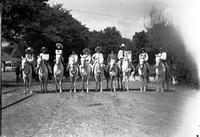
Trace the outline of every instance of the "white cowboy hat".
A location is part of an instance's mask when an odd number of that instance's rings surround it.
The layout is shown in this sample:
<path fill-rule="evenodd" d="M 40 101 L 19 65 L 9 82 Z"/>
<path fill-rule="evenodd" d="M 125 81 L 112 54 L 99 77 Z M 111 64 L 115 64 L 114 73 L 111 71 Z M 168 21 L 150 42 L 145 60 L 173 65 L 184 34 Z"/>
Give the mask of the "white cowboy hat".
<path fill-rule="evenodd" d="M 43 50 L 47 51 L 47 48 L 46 47 L 42 47 L 41 50 L 41 51 L 45 51 Z"/>
<path fill-rule="evenodd" d="M 95 52 L 100 51 L 101 51 L 101 47 L 97 46 L 95 49 Z"/>
<path fill-rule="evenodd" d="M 24 51 L 26 52 L 30 51 L 33 52 L 33 49 L 30 47 L 29 47 Z"/>
<path fill-rule="evenodd" d="M 126 46 L 123 42 L 120 46 L 121 47 L 125 47 Z"/>
<path fill-rule="evenodd" d="M 58 48 L 59 46 L 62 50 L 63 49 L 63 45 L 60 43 L 56 43 L 56 47 Z"/>
<path fill-rule="evenodd" d="M 85 50 L 84 48 L 82 52 L 85 54 L 86 54 L 90 53 L 90 49 L 89 48 L 85 48 Z"/>

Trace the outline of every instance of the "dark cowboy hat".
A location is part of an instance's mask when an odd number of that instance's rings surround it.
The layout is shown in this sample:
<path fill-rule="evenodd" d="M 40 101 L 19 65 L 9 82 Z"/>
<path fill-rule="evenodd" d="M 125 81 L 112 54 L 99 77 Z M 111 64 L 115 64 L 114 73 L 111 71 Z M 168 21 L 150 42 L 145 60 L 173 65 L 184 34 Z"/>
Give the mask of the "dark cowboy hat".
<path fill-rule="evenodd" d="M 42 47 L 41 50 L 42 51 L 47 51 L 47 48 L 46 47 Z"/>
<path fill-rule="evenodd" d="M 100 51 L 101 51 L 101 47 L 97 46 L 95 49 L 95 52 Z"/>
<path fill-rule="evenodd" d="M 89 54 L 90 53 L 90 49 L 89 48 L 85 48 L 85 50 L 84 48 L 82 52 L 85 54 Z"/>
<path fill-rule="evenodd" d="M 146 51 L 145 48 L 141 48 L 141 51 Z"/>
<path fill-rule="evenodd" d="M 29 47 L 25 50 L 26 54 L 28 51 L 33 52 L 33 49 L 30 47 Z"/>
<path fill-rule="evenodd" d="M 63 49 L 63 45 L 60 43 L 56 43 L 56 47 L 58 48 L 59 46 L 62 50 Z"/>

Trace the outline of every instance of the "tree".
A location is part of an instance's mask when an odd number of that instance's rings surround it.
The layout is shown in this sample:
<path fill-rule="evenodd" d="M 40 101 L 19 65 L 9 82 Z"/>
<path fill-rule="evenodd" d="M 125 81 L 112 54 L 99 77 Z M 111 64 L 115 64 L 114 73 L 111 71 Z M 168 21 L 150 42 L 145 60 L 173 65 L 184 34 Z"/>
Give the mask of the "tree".
<path fill-rule="evenodd" d="M 156 50 L 158 51 L 161 46 L 168 54 L 168 60 L 169 60 L 173 57 L 177 58 L 176 59 L 177 64 L 177 68 L 176 72 L 177 76 L 180 81 L 184 81 L 190 83 L 198 83 L 197 72 L 197 67 L 193 60 L 189 55 L 186 49 L 181 35 L 177 28 L 172 24 L 164 13 L 164 9 L 157 9 L 153 7 L 152 8 L 149 12 L 149 22 L 144 22 L 144 25 L 147 31 L 146 33 L 147 39 L 148 40 L 151 47 L 150 49 L 154 49 L 154 50 L 156 54 Z"/>

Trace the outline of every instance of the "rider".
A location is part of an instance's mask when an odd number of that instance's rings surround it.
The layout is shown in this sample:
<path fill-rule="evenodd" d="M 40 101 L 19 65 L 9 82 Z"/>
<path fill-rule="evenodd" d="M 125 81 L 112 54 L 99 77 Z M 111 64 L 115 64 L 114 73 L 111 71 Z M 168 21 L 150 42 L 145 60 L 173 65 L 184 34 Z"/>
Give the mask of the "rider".
<path fill-rule="evenodd" d="M 151 73 L 150 68 L 148 61 L 148 55 L 144 48 L 143 49 L 142 47 L 141 52 L 139 55 L 139 61 L 140 65 L 142 63 L 144 63 L 149 71 L 149 73 L 150 71 Z"/>
<path fill-rule="evenodd" d="M 71 61 L 72 60 L 74 64 L 78 67 L 78 57 L 74 50 L 72 50 L 72 53 L 69 57 L 68 61 L 67 70 L 69 69 L 69 61 Z"/>
<path fill-rule="evenodd" d="M 33 49 L 30 47 L 29 47 L 25 50 L 26 54 L 25 57 L 29 64 L 31 65 L 33 71 L 33 64 L 34 60 Z"/>
<path fill-rule="evenodd" d="M 160 53 L 157 55 L 160 57 L 160 61 L 165 65 L 166 68 L 167 64 L 167 53 L 162 49 L 164 48 L 160 48 Z"/>
<path fill-rule="evenodd" d="M 92 55 L 93 67 L 92 66 L 94 72 L 94 67 L 99 60 L 99 64 L 100 63 L 102 67 L 104 67 L 103 62 L 104 62 L 104 58 L 102 52 L 101 54 L 101 49 L 98 45 L 95 49 L 95 51 L 96 53 Z"/>
<path fill-rule="evenodd" d="M 122 62 L 125 56 L 126 49 L 125 51 L 126 45 L 122 43 L 120 47 L 120 50 L 118 52 L 118 57 L 120 66 L 122 69 Z"/>
<path fill-rule="evenodd" d="M 115 55 L 114 50 L 111 50 L 111 52 L 108 56 L 107 58 L 107 62 L 108 64 L 107 69 L 109 69 L 110 65 L 110 63 L 111 59 L 115 60 L 115 64 L 116 62 L 117 57 L 116 54 Z"/>
<path fill-rule="evenodd" d="M 56 50 L 55 51 L 56 57 L 59 56 L 61 56 L 61 61 L 63 65 L 64 69 L 64 76 L 66 73 L 66 68 L 65 70 L 66 66 L 64 62 L 63 53 L 63 45 L 60 43 L 56 43 Z"/>
<path fill-rule="evenodd" d="M 49 63 L 49 54 L 47 52 L 47 48 L 46 47 L 42 47 L 41 50 L 42 54 L 41 52 L 39 56 L 40 57 L 44 60 L 45 65 L 47 65 L 48 71 L 50 74 L 51 76 L 52 74 L 52 69 Z"/>

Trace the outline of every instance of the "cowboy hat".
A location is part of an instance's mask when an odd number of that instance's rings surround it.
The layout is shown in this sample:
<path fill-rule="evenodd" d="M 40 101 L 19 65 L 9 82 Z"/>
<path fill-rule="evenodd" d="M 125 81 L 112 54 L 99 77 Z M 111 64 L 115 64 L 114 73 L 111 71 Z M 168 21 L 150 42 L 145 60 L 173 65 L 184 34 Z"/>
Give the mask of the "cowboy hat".
<path fill-rule="evenodd" d="M 90 49 L 89 48 L 85 48 L 85 50 L 84 48 L 82 52 L 85 54 L 89 54 L 90 53 Z"/>
<path fill-rule="evenodd" d="M 126 46 L 123 42 L 120 46 L 121 47 L 125 47 Z"/>
<path fill-rule="evenodd" d="M 47 51 L 47 48 L 46 47 L 42 47 L 41 50 L 42 51 Z"/>
<path fill-rule="evenodd" d="M 30 47 L 29 47 L 24 51 L 26 52 L 30 51 L 33 52 L 33 49 Z"/>
<path fill-rule="evenodd" d="M 101 47 L 97 46 L 95 49 L 95 52 L 100 51 L 101 51 Z"/>
<path fill-rule="evenodd" d="M 56 43 L 56 47 L 58 48 L 59 46 L 62 50 L 63 49 L 63 45 L 60 43 Z"/>

